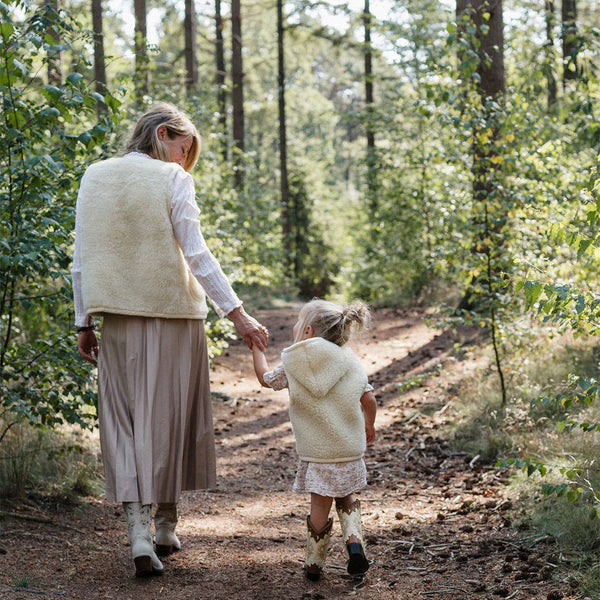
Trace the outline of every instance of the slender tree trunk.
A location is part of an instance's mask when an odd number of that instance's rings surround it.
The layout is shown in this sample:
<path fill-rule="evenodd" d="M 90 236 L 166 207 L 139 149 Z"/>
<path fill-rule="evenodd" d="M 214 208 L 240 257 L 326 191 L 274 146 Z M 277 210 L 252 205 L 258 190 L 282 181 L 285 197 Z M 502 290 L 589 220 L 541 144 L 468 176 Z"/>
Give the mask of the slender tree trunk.
<path fill-rule="evenodd" d="M 367 156 L 367 186 L 369 201 L 369 206 L 372 216 L 376 215 L 378 204 L 376 194 L 376 163 L 375 138 L 373 118 L 374 114 L 372 56 L 371 33 L 371 26 L 372 16 L 370 12 L 370 0 L 365 0 L 364 5 L 363 17 L 364 29 L 364 61 L 365 83 L 366 120 Z"/>
<path fill-rule="evenodd" d="M 496 106 L 501 103 L 505 92 L 505 72 L 503 56 L 503 23 L 502 4 L 501 0 L 471 0 L 470 4 L 474 9 L 473 17 L 478 33 L 477 38 L 480 44 L 479 49 L 479 61 L 478 65 L 479 83 L 478 90 L 482 100 L 482 111 L 484 119 L 484 128 L 492 133 L 482 148 L 476 140 L 474 147 L 474 198 L 476 202 L 486 202 L 492 191 L 491 186 L 495 178 L 493 174 L 496 170 L 491 156 L 498 152 L 494 144 L 498 136 Z M 487 31 L 482 29 L 482 25 L 487 25 Z"/>
<path fill-rule="evenodd" d="M 505 93 L 505 72 L 503 56 L 503 19 L 502 0 L 457 0 L 456 10 L 459 34 L 468 44 L 474 45 L 479 59 L 477 71 L 479 78 L 478 90 L 482 99 L 489 98 L 493 99 Z M 463 18 L 466 14 L 475 30 L 476 44 L 474 39 L 469 39 L 468 29 Z M 462 44 L 459 48 L 459 59 L 464 55 Z"/>
<path fill-rule="evenodd" d="M 474 27 L 476 40 L 464 39 L 476 47 L 479 59 L 477 70 L 478 76 L 478 92 L 481 98 L 481 108 L 482 114 L 481 125 L 487 132 L 485 145 L 478 147 L 479 142 L 475 142 L 473 150 L 474 198 L 476 202 L 486 199 L 490 192 L 488 174 L 494 170 L 490 153 L 498 152 L 493 143 L 497 138 L 496 117 L 497 104 L 502 104 L 505 91 L 505 72 L 503 56 L 503 17 L 501 0 L 457 0 L 457 20 L 461 23 L 463 14 L 468 14 Z M 466 30 L 463 25 L 461 35 L 467 36 Z"/>
<path fill-rule="evenodd" d="M 563 86 L 569 81 L 577 79 L 577 54 L 578 50 L 577 41 L 577 23 L 576 25 L 577 13 L 576 0 L 562 0 L 562 38 L 563 60 Z"/>
<path fill-rule="evenodd" d="M 288 272 L 292 266 L 294 255 L 292 244 L 290 206 L 287 158 L 287 138 L 285 108 L 285 80 L 284 57 L 284 33 L 283 10 L 283 0 L 277 0 L 277 29 L 278 51 L 278 90 L 279 124 L 280 170 L 281 213 L 282 223 L 283 242 Z"/>
<path fill-rule="evenodd" d="M 92 0 L 92 13 L 93 29 L 94 51 L 94 68 L 95 88 L 98 93 L 102 95 L 106 94 L 107 84 L 105 61 L 103 27 L 103 17 L 102 0 Z M 103 102 L 97 101 L 96 107 L 98 116 L 107 111 L 107 105 Z"/>
<path fill-rule="evenodd" d="M 477 8 L 474 14 L 475 24 L 479 33 L 478 38 L 480 42 L 478 72 L 480 79 L 479 93 L 482 97 L 496 99 L 505 93 L 505 79 L 503 31 L 503 9 L 501 0 L 475 0 L 470 3 Z M 483 25 L 488 25 L 487 34 L 482 29 Z"/>
<path fill-rule="evenodd" d="M 144 96 L 148 94 L 149 90 L 148 58 L 147 47 L 147 19 L 146 0 L 134 0 L 135 26 L 135 78 L 136 100 L 141 106 L 144 102 Z"/>
<path fill-rule="evenodd" d="M 236 188 L 240 188 L 243 186 L 244 174 L 243 175 L 244 165 L 243 161 L 245 128 L 244 121 L 243 65 L 242 62 L 242 22 L 240 0 L 232 0 L 231 10 L 232 12 L 232 97 L 233 119 L 233 140 L 235 152 L 234 159 L 234 174 Z"/>
<path fill-rule="evenodd" d="M 61 51 L 57 49 L 53 49 L 48 55 L 47 73 L 48 83 L 57 87 L 61 85 L 63 81 L 63 70 L 62 55 Z M 58 18 L 58 0 L 46 0 L 46 6 L 51 17 L 51 22 L 55 22 Z M 52 38 L 54 46 L 58 46 L 61 42 L 60 37 L 54 27 L 48 27 L 48 33 Z"/>
<path fill-rule="evenodd" d="M 503 56 L 503 28 L 502 3 L 498 0 L 457 0 L 457 20 L 462 23 L 461 34 L 464 42 L 461 47 L 471 46 L 478 53 L 479 61 L 477 70 L 478 76 L 478 92 L 481 98 L 480 117 L 473 133 L 473 174 L 474 228 L 477 233 L 475 247 L 479 253 L 485 253 L 490 251 L 489 243 L 488 218 L 483 216 L 488 214 L 487 204 L 492 196 L 498 197 L 496 187 L 499 161 L 493 159 L 499 153 L 495 143 L 498 137 L 497 107 L 502 105 L 505 88 L 505 74 Z M 480 301 L 477 297 L 471 298 L 472 290 L 468 289 L 460 304 L 461 308 L 470 309 L 475 308 Z M 475 39 L 469 37 L 469 28 L 465 27 L 464 14 L 468 16 L 475 32 Z M 475 282 L 471 282 L 471 289 Z"/>
<path fill-rule="evenodd" d="M 198 84 L 198 68 L 197 53 L 196 30 L 196 23 L 195 4 L 194 0 L 185 0 L 185 14 L 184 21 L 185 43 L 186 81 L 185 82 L 187 91 L 190 92 L 196 89 Z"/>
<path fill-rule="evenodd" d="M 547 82 L 547 100 L 548 112 L 553 112 L 556 107 L 557 101 L 556 60 L 554 45 L 555 9 L 554 0 L 545 0 L 546 41 L 545 48 L 545 64 L 544 68 Z"/>
<path fill-rule="evenodd" d="M 478 259 L 485 263 L 485 273 L 473 277 L 459 305 L 460 309 L 489 313 L 489 323 L 500 383 L 503 406 L 506 401 L 506 391 L 499 351 L 497 319 L 497 312 L 503 284 L 499 274 L 503 269 L 502 250 L 507 219 L 505 206 L 502 195 L 502 183 L 501 160 L 497 160 L 500 153 L 498 146 L 499 126 L 505 90 L 505 74 L 503 50 L 503 13 L 501 0 L 457 0 L 457 20 L 463 24 L 459 34 L 478 54 L 478 91 L 481 100 L 480 113 L 473 131 L 473 162 L 472 166 L 473 182 L 473 227 L 475 234 L 473 247 Z M 468 38 L 470 28 L 466 27 L 462 17 L 467 14 L 475 32 L 475 40 Z"/>
<path fill-rule="evenodd" d="M 227 162 L 228 156 L 227 131 L 226 87 L 225 82 L 226 74 L 223 37 L 223 24 L 221 12 L 221 0 L 215 0 L 215 13 L 216 39 L 215 46 L 216 68 L 217 103 L 219 114 L 220 132 L 222 136 L 222 155 L 225 162 Z"/>

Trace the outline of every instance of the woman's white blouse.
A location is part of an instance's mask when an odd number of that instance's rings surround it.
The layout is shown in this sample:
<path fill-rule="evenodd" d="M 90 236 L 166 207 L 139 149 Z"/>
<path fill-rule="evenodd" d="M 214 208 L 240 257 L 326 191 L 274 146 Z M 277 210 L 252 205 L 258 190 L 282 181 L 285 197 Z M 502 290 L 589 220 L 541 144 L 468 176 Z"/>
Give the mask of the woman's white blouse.
<path fill-rule="evenodd" d="M 229 281 L 223 272 L 217 260 L 208 248 L 202 234 L 198 218 L 200 213 L 195 198 L 194 182 L 190 174 L 184 171 L 177 171 L 172 184 L 171 207 L 171 220 L 175 237 L 193 273 L 216 308 L 220 316 L 227 314 L 242 303 L 233 290 Z M 75 241 L 72 270 L 72 278 L 76 326 L 85 326 L 87 317 L 83 302 L 81 288 L 81 255 L 78 210 L 79 202 L 76 211 Z M 147 155 L 139 153 L 151 160 L 155 160 Z"/>

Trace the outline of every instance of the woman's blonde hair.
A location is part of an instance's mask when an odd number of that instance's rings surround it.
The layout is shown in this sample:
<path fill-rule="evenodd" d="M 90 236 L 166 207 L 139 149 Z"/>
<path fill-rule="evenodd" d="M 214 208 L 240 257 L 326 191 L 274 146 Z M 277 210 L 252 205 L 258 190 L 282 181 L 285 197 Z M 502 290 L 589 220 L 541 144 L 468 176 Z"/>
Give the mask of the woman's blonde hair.
<path fill-rule="evenodd" d="M 180 136 L 192 138 L 192 143 L 184 161 L 184 169 L 189 172 L 195 165 L 200 154 L 201 138 L 195 126 L 187 116 L 173 105 L 168 103 L 159 103 L 148 110 L 138 119 L 126 148 L 126 152 L 136 151 L 148 154 L 155 158 L 168 162 L 170 161 L 170 155 L 168 147 L 158 136 L 158 129 L 164 125 L 170 140 Z"/>
<path fill-rule="evenodd" d="M 319 299 L 314 299 L 302 307 L 299 314 L 297 334 L 295 342 L 300 341 L 303 333 L 309 325 L 313 328 L 314 334 L 342 347 L 348 340 L 353 331 L 360 331 L 367 328 L 370 323 L 370 312 L 368 306 L 362 302 L 357 300 L 346 306 Z"/>

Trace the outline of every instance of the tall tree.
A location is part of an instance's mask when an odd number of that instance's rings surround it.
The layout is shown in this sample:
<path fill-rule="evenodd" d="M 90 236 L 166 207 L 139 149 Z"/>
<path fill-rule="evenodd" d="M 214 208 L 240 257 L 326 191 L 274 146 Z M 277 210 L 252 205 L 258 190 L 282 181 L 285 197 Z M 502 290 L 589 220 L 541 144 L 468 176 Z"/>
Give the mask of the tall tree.
<path fill-rule="evenodd" d="M 281 210 L 283 241 L 287 265 L 292 267 L 293 255 L 293 247 L 291 233 L 291 219 L 289 197 L 288 168 L 287 161 L 287 137 L 285 107 L 285 79 L 284 56 L 284 33 L 283 0 L 277 0 L 277 29 L 278 51 L 278 92 L 279 126 L 280 166 L 280 178 Z"/>
<path fill-rule="evenodd" d="M 244 102 L 242 50 L 242 28 L 241 5 L 240 0 L 232 0 L 231 8 L 232 28 L 232 80 L 233 140 L 235 152 L 234 159 L 234 173 L 235 184 L 237 188 L 242 187 L 243 183 L 244 160 L 243 155 L 245 147 L 244 138 L 245 134 L 244 111 Z"/>
<path fill-rule="evenodd" d="M 59 46 L 61 42 L 58 24 L 59 23 L 58 0 L 45 0 L 46 10 L 46 16 L 48 24 L 48 33 L 52 39 L 53 43 L 49 50 L 48 56 L 47 73 L 48 83 L 59 87 L 63 81 L 63 70 L 62 53 Z"/>
<path fill-rule="evenodd" d="M 545 50 L 544 69 L 547 82 L 547 100 L 548 110 L 552 111 L 556 105 L 557 101 L 557 86 L 555 70 L 554 30 L 555 24 L 555 11 L 554 0 L 545 0 L 546 41 L 545 46 Z"/>
<path fill-rule="evenodd" d="M 372 59 L 371 28 L 372 15 L 370 11 L 370 0 L 365 0 L 364 5 L 363 17 L 364 29 L 364 65 L 365 87 L 366 117 L 367 157 L 367 182 L 370 212 L 374 215 L 377 210 L 376 185 L 375 142 L 373 104 L 373 82 Z"/>
<path fill-rule="evenodd" d="M 197 88 L 198 80 L 198 66 L 197 51 L 196 28 L 196 23 L 195 4 L 194 0 L 185 0 L 185 15 L 184 19 L 185 45 L 186 79 L 185 78 L 186 90 L 191 91 Z"/>
<path fill-rule="evenodd" d="M 223 23 L 221 11 L 221 0 L 215 0 L 215 25 L 216 29 L 215 44 L 216 71 L 217 101 L 219 116 L 220 132 L 222 136 L 222 153 L 223 159 L 226 163 L 228 156 L 227 129 L 226 85 L 225 84 L 226 72 L 224 52 L 223 31 Z"/>
<path fill-rule="evenodd" d="M 139 105 L 143 104 L 143 97 L 148 94 L 149 90 L 148 55 L 147 50 L 147 15 L 146 0 L 134 0 L 135 26 L 135 40 L 134 44 L 135 54 L 135 77 L 136 99 Z"/>
<path fill-rule="evenodd" d="M 562 0 L 562 39 L 563 61 L 563 86 L 569 81 L 577 79 L 577 58 L 578 46 L 577 25 L 576 21 L 577 17 L 577 11 L 576 0 Z"/>
<path fill-rule="evenodd" d="M 92 0 L 92 15 L 93 29 L 94 51 L 94 67 L 95 89 L 99 94 L 104 95 L 106 91 L 107 83 L 105 61 L 103 26 L 103 17 L 102 0 Z M 107 110 L 106 104 L 97 100 L 97 113 L 99 115 Z"/>
<path fill-rule="evenodd" d="M 505 267 L 505 260 L 502 251 L 505 241 L 507 217 L 503 194 L 502 167 L 499 144 L 499 122 L 502 117 L 505 80 L 502 0 L 457 0 L 457 19 L 471 23 L 472 27 L 462 27 L 463 42 L 467 42 L 477 53 L 477 90 L 480 97 L 479 114 L 474 121 L 472 134 L 473 214 L 472 222 L 475 235 L 473 249 L 479 263 L 477 271 L 460 303 L 459 308 L 486 313 L 499 377 L 503 405 L 506 401 L 506 391 L 499 350 L 497 322 L 500 298 L 504 284 L 501 273 Z M 469 38 L 469 30 L 474 30 L 474 37 Z"/>

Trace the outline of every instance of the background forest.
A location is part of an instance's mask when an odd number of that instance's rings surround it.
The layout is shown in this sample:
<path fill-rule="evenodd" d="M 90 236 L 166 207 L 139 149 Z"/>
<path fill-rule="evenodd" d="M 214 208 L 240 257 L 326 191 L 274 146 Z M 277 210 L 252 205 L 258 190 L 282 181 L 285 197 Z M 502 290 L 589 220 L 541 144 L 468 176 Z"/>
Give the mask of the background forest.
<path fill-rule="evenodd" d="M 190 113 L 203 138 L 202 156 L 194 173 L 204 236 L 241 293 L 259 308 L 283 300 L 320 296 L 364 299 L 376 307 L 425 306 L 444 324 L 477 324 L 489 335 L 491 353 L 488 391 L 473 391 L 473 406 L 455 435 L 486 461 L 544 477 L 543 492 L 555 502 L 546 510 L 579 511 L 595 542 L 600 493 L 597 463 L 598 336 L 600 321 L 598 225 L 600 221 L 600 83 L 600 3 L 596 0 L 384 0 L 368 2 L 137 0 L 130 2 L 92 0 L 0 1 L 0 394 L 0 444 L 5 494 L 34 484 L 31 459 L 11 459 L 42 434 L 24 433 L 24 422 L 42 426 L 50 437 L 66 423 L 94 426 L 95 390 L 87 367 L 75 356 L 69 271 L 77 184 L 87 164 L 119 152 L 137 115 L 155 101 L 170 101 Z M 216 316 L 211 323 L 212 354 L 222 351 L 231 330 Z M 63 457 L 78 444 L 71 440 L 51 447 Z M 73 486 L 83 486 L 81 469 Z"/>

